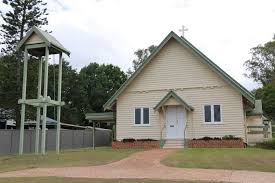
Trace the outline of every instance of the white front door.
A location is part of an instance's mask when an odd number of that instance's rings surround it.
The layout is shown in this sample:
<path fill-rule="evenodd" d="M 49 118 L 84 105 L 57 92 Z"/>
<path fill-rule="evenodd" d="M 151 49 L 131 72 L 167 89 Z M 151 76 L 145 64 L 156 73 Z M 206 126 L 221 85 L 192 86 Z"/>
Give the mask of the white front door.
<path fill-rule="evenodd" d="M 185 109 L 179 106 L 168 106 L 166 113 L 166 129 L 167 133 L 166 137 L 169 139 L 170 138 L 184 138 L 185 120 Z"/>

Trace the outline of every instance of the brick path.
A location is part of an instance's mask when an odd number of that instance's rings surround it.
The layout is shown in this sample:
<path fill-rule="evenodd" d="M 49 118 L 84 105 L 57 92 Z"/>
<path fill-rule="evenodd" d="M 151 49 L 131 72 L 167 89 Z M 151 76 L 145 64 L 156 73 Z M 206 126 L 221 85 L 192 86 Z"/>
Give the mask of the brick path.
<path fill-rule="evenodd" d="M 183 180 L 194 180 L 217 181 L 235 182 L 252 183 L 275 183 L 275 173 L 248 171 L 226 170 L 202 169 L 179 168 L 169 167 L 161 164 L 160 160 L 175 150 L 167 149 L 159 149 L 157 150 L 150 150 L 136 153 L 122 160 L 110 164 L 97 166 L 79 167 L 50 168 L 38 168 L 2 173 L 0 173 L 0 177 L 31 177 L 46 176 L 69 177 L 96 178 L 137 178 L 160 179 Z"/>

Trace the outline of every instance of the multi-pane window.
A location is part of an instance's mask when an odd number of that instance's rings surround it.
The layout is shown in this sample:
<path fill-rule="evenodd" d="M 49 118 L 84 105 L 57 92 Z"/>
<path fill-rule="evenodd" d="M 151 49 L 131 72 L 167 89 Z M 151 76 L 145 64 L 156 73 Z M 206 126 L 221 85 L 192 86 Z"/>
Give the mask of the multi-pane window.
<path fill-rule="evenodd" d="M 204 121 L 205 123 L 209 123 L 213 122 L 211 123 L 221 122 L 221 106 L 219 105 L 204 105 Z"/>
<path fill-rule="evenodd" d="M 150 121 L 149 123 L 149 108 L 135 108 L 135 125 L 149 125 Z"/>
<path fill-rule="evenodd" d="M 141 124 L 141 108 L 136 108 L 135 111 L 135 124 Z"/>
<path fill-rule="evenodd" d="M 214 122 L 221 122 L 221 109 L 220 105 L 215 105 L 213 106 L 214 110 Z"/>
<path fill-rule="evenodd" d="M 211 105 L 205 105 L 204 108 L 204 116 L 205 122 L 211 122 Z"/>

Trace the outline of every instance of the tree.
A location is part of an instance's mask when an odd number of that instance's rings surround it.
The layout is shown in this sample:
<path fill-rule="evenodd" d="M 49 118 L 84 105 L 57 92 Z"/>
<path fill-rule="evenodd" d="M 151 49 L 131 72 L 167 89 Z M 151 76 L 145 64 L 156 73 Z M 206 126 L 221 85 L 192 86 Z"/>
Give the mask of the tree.
<path fill-rule="evenodd" d="M 22 39 L 24 35 L 28 30 L 34 26 L 40 27 L 42 25 L 48 25 L 47 16 L 48 15 L 47 10 L 44 6 L 48 5 L 41 0 L 3 0 L 3 3 L 9 6 L 11 10 L 5 13 L 1 13 L 1 16 L 4 22 L 1 26 L 1 37 L 4 41 L 0 44 L 4 44 L 6 46 L 1 50 L 5 53 L 14 53 L 17 43 Z"/>
<path fill-rule="evenodd" d="M 65 106 L 62 107 L 61 118 L 61 122 L 80 124 L 85 119 L 85 114 L 82 108 L 85 98 L 82 98 L 81 84 L 79 81 L 79 76 L 76 70 L 71 67 L 67 61 L 63 60 L 62 68 L 63 72 L 62 74 L 63 78 L 62 83 L 62 101 L 65 101 Z M 15 118 L 15 113 L 14 111 L 19 102 L 14 98 L 15 92 L 14 88 L 16 81 L 16 77 L 13 72 L 16 68 L 16 61 L 15 56 L 6 55 L 8 56 L 0 57 L 0 118 Z M 27 98 L 37 98 L 38 67 L 40 61 L 32 57 L 28 62 Z M 58 64 L 49 64 L 49 68 L 48 95 L 53 99 L 57 99 L 58 75 Z M 26 119 L 36 120 L 36 108 L 31 106 L 27 106 L 26 115 Z M 56 111 L 54 107 L 49 107 L 47 116 L 51 118 L 56 119 Z"/>
<path fill-rule="evenodd" d="M 83 104 L 84 113 L 89 112 L 103 112 L 103 105 L 126 80 L 127 78 L 126 74 L 118 67 L 110 64 L 106 65 L 104 64 L 100 65 L 97 63 L 91 63 L 85 67 L 80 70 L 80 80 L 82 87 L 84 103 Z"/>
<path fill-rule="evenodd" d="M 135 52 L 134 53 L 135 57 L 136 57 L 132 62 L 132 70 L 130 67 L 127 72 L 128 76 L 129 76 L 138 69 L 141 64 L 147 59 L 156 48 L 156 46 L 154 45 L 152 45 L 147 48 L 143 49 L 139 49 Z"/>
<path fill-rule="evenodd" d="M 16 116 L 15 111 L 18 106 L 18 100 L 19 99 L 15 98 L 16 94 L 16 90 L 15 88 L 17 80 L 16 76 L 13 71 L 15 71 L 17 66 L 17 62 L 15 56 L 13 55 L 7 55 L 0 58 L 0 108 L 10 111 L 13 111 L 12 116 L 14 119 Z M 32 57 L 28 62 L 28 78 L 32 78 L 27 80 L 27 90 L 28 88 L 27 98 L 36 98 L 37 93 L 38 61 L 37 59 Z M 27 110 L 26 114 L 27 118 L 33 117 L 35 115 L 35 111 L 31 109 L 32 110 Z"/>
<path fill-rule="evenodd" d="M 18 105 L 14 98 L 15 92 L 14 85 L 15 87 L 16 79 L 16 74 L 15 76 L 14 71 L 16 68 L 16 61 L 14 56 L 2 56 L 4 57 L 0 57 L 0 101 L 0 108 L 4 111 L 10 110 L 15 108 L 15 105 Z M 12 117 L 15 117 L 13 114 Z"/>
<path fill-rule="evenodd" d="M 21 96 L 21 63 L 22 57 L 19 53 L 15 53 L 15 49 L 18 42 L 22 39 L 24 35 L 31 27 L 35 26 L 40 27 L 48 24 L 47 18 L 46 16 L 48 15 L 46 7 L 47 3 L 45 3 L 41 0 L 3 0 L 3 3 L 7 5 L 11 10 L 5 13 L 1 12 L 1 16 L 4 22 L 0 26 L 1 30 L 0 31 L 0 40 L 4 40 L 0 43 L 4 45 L 4 47 L 1 52 L 8 55 L 12 55 L 16 54 L 16 63 L 17 65 L 15 70 L 16 80 L 15 84 L 13 88 L 15 90 L 13 98 L 16 102 Z M 15 109 L 17 129 L 20 125 L 20 106 L 16 105 Z"/>
<path fill-rule="evenodd" d="M 254 79 L 254 81 L 259 82 L 263 85 L 265 85 L 269 83 L 273 80 L 275 80 L 275 39 L 273 39 L 273 41 L 268 42 L 263 45 L 264 46 L 260 45 L 251 49 L 251 59 L 246 61 L 245 64 L 246 67 L 249 72 L 248 77 Z"/>
<path fill-rule="evenodd" d="M 84 103 L 85 99 L 82 97 L 83 95 L 81 88 L 81 84 L 79 80 L 79 76 L 76 70 L 72 68 L 72 66 L 67 61 L 63 60 L 62 67 L 62 101 L 64 101 L 66 105 L 62 107 L 61 117 L 61 121 L 66 123 L 77 124 L 81 124 L 82 120 L 83 122 L 85 118 L 85 113 L 83 112 L 82 105 Z M 48 93 L 51 98 L 57 100 L 58 77 L 58 68 L 59 68 L 58 64 L 53 64 L 49 65 L 49 74 Z M 54 119 L 56 119 L 56 112 L 55 107 L 50 107 L 48 110 L 48 116 Z"/>
<path fill-rule="evenodd" d="M 262 46 L 263 45 L 260 45 L 251 49 L 251 59 L 245 62 L 245 64 L 244 64 L 249 72 L 246 76 L 255 80 L 253 81 L 260 82 L 263 86 L 255 90 L 255 95 L 257 99 L 262 99 L 263 107 L 263 109 L 268 116 L 274 120 L 275 120 L 275 39 L 273 39 L 273 40 L 266 43 Z"/>
<path fill-rule="evenodd" d="M 261 99 L 262 99 L 263 105 L 263 109 L 268 116 L 272 119 L 275 120 L 275 81 L 271 82 L 272 83 L 267 84 L 261 88 L 257 89 L 256 94 L 256 98 Z"/>

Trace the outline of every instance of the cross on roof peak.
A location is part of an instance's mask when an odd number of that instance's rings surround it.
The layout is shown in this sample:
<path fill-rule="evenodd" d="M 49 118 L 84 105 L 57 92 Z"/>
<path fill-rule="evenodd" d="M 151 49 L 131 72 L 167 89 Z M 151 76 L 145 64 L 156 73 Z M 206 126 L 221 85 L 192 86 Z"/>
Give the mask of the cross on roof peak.
<path fill-rule="evenodd" d="M 188 31 L 187 27 L 183 25 L 182 24 L 182 28 L 178 30 L 181 32 L 182 32 L 182 37 L 184 37 L 185 30 L 186 31 Z"/>

